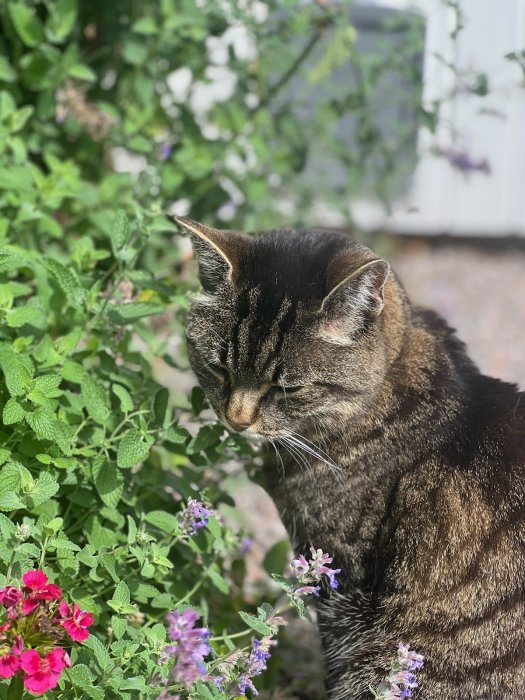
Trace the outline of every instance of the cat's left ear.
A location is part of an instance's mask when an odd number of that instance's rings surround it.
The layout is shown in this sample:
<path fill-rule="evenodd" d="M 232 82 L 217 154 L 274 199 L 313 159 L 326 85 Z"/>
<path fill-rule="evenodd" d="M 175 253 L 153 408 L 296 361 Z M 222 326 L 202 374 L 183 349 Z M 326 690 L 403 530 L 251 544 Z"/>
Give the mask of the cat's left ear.
<path fill-rule="evenodd" d="M 217 292 L 218 287 L 228 282 L 234 282 L 242 253 L 248 244 L 248 237 L 239 232 L 219 230 L 212 228 L 188 218 L 173 216 L 173 220 L 184 230 L 190 234 L 193 247 L 197 255 L 199 267 L 199 277 L 204 290 L 209 293 Z"/>
<path fill-rule="evenodd" d="M 384 304 L 384 287 L 390 272 L 390 266 L 386 261 L 379 259 L 373 259 L 356 265 L 355 259 L 350 261 L 347 256 L 343 255 L 332 262 L 327 272 L 326 294 L 319 311 L 323 320 L 321 328 L 321 333 L 325 338 L 337 343 L 345 344 L 348 340 L 348 335 L 366 319 L 373 319 L 381 314 Z"/>

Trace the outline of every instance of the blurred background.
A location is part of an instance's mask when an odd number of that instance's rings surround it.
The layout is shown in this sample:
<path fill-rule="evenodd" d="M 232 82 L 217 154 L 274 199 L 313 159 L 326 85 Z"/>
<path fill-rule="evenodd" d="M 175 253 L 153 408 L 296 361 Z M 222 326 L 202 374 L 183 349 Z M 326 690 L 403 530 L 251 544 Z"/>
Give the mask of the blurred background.
<path fill-rule="evenodd" d="M 453 325 L 484 372 L 525 385 L 525 0 L 266 0 L 4 0 L 0 5 L 0 244 L 16 229 L 20 246 L 30 234 L 48 238 L 59 250 L 64 237 L 80 270 L 83 260 L 100 253 L 89 241 L 107 241 L 117 207 L 133 214 L 145 243 L 140 263 L 168 285 L 174 312 L 154 319 L 135 341 L 140 350 L 164 357 L 155 361 L 159 381 L 172 389 L 174 405 L 188 408 L 188 393 L 195 381 L 189 370 L 182 337 L 188 290 L 196 289 L 195 265 L 187 239 L 182 239 L 165 214 L 187 215 L 214 226 L 254 231 L 269 228 L 307 227 L 338 228 L 363 242 L 391 261 L 413 301 L 436 309 Z M 248 590 L 260 588 L 267 557 L 285 561 L 289 553 L 285 534 L 270 499 L 232 462 L 226 482 L 238 509 L 223 512 L 249 531 Z M 280 681 L 268 680 L 272 698 L 323 698 L 316 634 L 298 622 L 288 630 Z M 118 289 L 124 302 L 142 287 L 137 274 Z M 161 283 L 146 294 L 167 294 Z"/>

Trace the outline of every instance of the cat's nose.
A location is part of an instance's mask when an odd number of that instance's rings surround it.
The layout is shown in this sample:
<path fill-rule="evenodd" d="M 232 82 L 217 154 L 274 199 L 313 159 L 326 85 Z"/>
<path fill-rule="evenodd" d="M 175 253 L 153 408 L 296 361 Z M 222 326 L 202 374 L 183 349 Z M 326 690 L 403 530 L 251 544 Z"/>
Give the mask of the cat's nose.
<path fill-rule="evenodd" d="M 239 422 L 234 420 L 226 415 L 226 418 L 230 426 L 235 430 L 240 432 L 245 429 L 249 427 L 252 423 L 250 422 Z"/>
<path fill-rule="evenodd" d="M 257 393 L 249 390 L 236 389 L 232 391 L 225 413 L 225 418 L 234 430 L 241 431 L 251 426 L 255 421 L 258 410 L 258 404 L 259 398 Z"/>

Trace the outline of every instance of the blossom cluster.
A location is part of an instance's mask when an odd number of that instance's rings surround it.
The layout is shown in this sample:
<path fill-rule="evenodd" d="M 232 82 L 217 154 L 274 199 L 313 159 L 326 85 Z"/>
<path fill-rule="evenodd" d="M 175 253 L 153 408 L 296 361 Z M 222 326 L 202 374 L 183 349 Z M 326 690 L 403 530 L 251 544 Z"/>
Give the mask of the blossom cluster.
<path fill-rule="evenodd" d="M 412 696 L 412 691 L 418 687 L 414 671 L 422 668 L 424 663 L 424 657 L 420 654 L 410 649 L 408 644 L 400 642 L 398 647 L 396 659 L 389 673 L 376 690 L 371 689 L 373 696 L 378 700 L 404 700 Z"/>
<path fill-rule="evenodd" d="M 320 591 L 320 583 L 323 575 L 327 575 L 331 588 L 336 589 L 338 586 L 336 575 L 340 573 L 342 569 L 332 569 L 326 565 L 332 563 L 333 557 L 319 549 L 310 547 L 311 557 L 308 561 L 303 554 L 291 562 L 292 571 L 297 578 L 300 586 L 293 588 L 291 595 L 296 598 L 312 594 L 318 596 Z"/>
<path fill-rule="evenodd" d="M 188 534 L 193 535 L 200 529 L 206 526 L 209 521 L 209 517 L 214 515 L 214 512 L 210 509 L 206 508 L 202 503 L 192 498 L 189 498 L 186 507 L 182 513 L 182 527 Z"/>
<path fill-rule="evenodd" d="M 55 584 L 49 583 L 46 575 L 41 569 L 25 572 L 22 578 L 24 585 L 20 588 L 10 585 L 0 589 L 0 605 L 4 608 L 6 620 L 0 627 L 0 678 L 10 678 L 19 672 L 23 673 L 24 687 L 33 694 L 42 694 L 57 686 L 61 672 L 71 663 L 68 653 L 60 644 L 68 639 L 79 642 L 85 641 L 89 635 L 87 628 L 93 624 L 93 617 L 90 613 L 83 611 L 75 604 L 71 607 L 62 597 L 62 590 Z"/>
<path fill-rule="evenodd" d="M 205 675 L 204 657 L 208 655 L 211 650 L 208 640 L 210 633 L 207 628 L 196 628 L 195 625 L 201 616 L 190 607 L 183 612 L 176 610 L 167 615 L 168 627 L 168 635 L 174 644 L 168 645 L 164 651 L 164 661 L 173 660 L 173 665 L 169 674 L 172 682 L 183 684 L 187 689 Z"/>

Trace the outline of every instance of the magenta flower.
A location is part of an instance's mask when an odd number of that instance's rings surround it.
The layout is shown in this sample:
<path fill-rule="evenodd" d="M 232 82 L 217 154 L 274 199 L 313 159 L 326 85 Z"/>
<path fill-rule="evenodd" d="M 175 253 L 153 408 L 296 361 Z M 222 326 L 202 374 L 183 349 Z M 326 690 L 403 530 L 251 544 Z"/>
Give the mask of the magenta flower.
<path fill-rule="evenodd" d="M 66 619 L 61 623 L 73 641 L 82 642 L 86 640 L 89 635 L 87 628 L 93 624 L 94 619 L 91 613 L 81 610 L 77 604 L 74 604 L 72 611 L 69 605 L 63 600 L 59 606 L 59 614 Z"/>
<path fill-rule="evenodd" d="M 28 615 L 43 601 L 59 600 L 62 595 L 62 591 L 56 584 L 48 583 L 48 578 L 44 572 L 40 570 L 26 572 L 22 578 L 25 585 L 24 592 L 26 596 L 22 603 L 22 615 Z"/>
<path fill-rule="evenodd" d="M 23 650 L 23 644 L 19 636 L 12 645 L 5 644 L 0 641 L 0 677 L 5 678 L 9 678 L 16 674 L 20 669 L 20 655 Z M 7 623 L 2 625 L 2 637 L 4 637 L 3 632 L 11 626 Z"/>
<path fill-rule="evenodd" d="M 196 628 L 195 625 L 200 618 L 199 614 L 190 607 L 183 612 L 176 610 L 167 615 L 169 637 L 176 644 L 168 645 L 164 651 L 164 657 L 173 659 L 173 666 L 169 673 L 172 681 L 182 683 L 188 688 L 205 675 L 204 657 L 208 655 L 211 650 L 208 640 L 210 633 L 207 628 Z"/>
<path fill-rule="evenodd" d="M 0 604 L 7 608 L 14 606 L 22 600 L 23 596 L 22 592 L 17 588 L 13 586 L 6 586 L 0 590 Z"/>
<path fill-rule="evenodd" d="M 71 665 L 69 657 L 63 648 L 58 647 L 49 652 L 43 659 L 37 651 L 33 649 L 23 652 L 21 656 L 21 666 L 25 673 L 24 684 L 28 691 L 35 694 L 42 694 L 57 686 L 60 674 L 65 667 Z"/>

